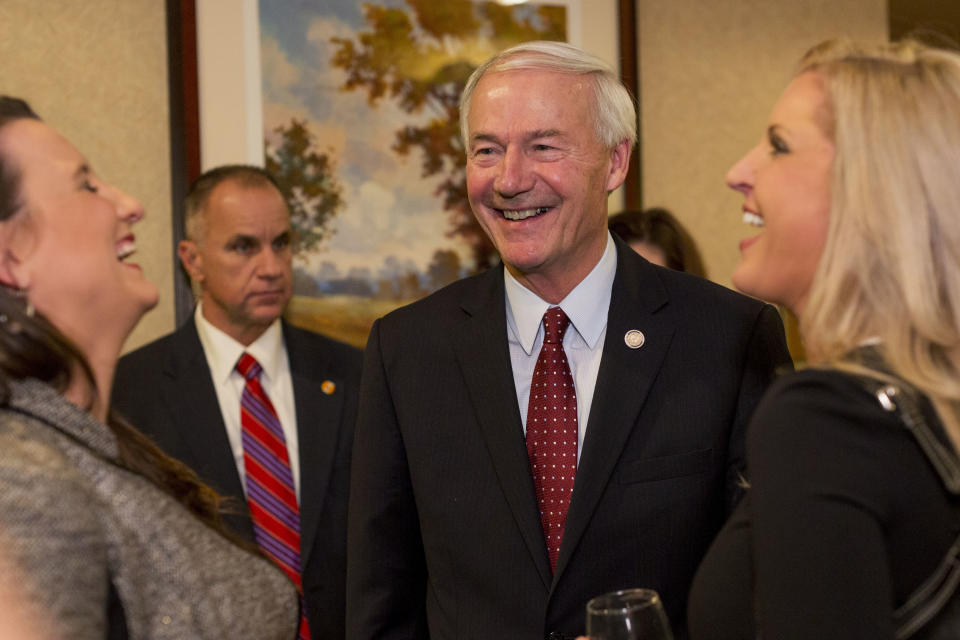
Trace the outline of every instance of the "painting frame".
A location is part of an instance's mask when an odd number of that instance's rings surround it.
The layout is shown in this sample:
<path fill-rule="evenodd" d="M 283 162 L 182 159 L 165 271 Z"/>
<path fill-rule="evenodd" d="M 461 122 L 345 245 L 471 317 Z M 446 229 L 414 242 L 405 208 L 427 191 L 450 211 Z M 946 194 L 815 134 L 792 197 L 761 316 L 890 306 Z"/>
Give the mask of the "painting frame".
<path fill-rule="evenodd" d="M 172 219 L 173 235 L 173 257 L 176 262 L 176 246 L 183 238 L 183 201 L 189 185 L 200 173 L 204 166 L 215 166 L 225 161 L 262 163 L 262 128 L 262 116 L 257 112 L 260 86 L 256 24 L 257 0 L 243 0 L 233 22 L 216 12 L 225 4 L 209 0 L 166 0 L 169 61 Z M 639 119 L 639 98 L 636 0 L 607 0 L 612 17 L 609 33 L 601 33 L 598 39 L 614 44 L 612 52 L 601 56 L 618 66 L 624 83 L 637 98 Z M 178 326 L 188 319 L 194 307 L 194 297 L 186 274 L 178 267 L 174 277 L 176 319 Z M 639 208 L 642 203 L 642 182 L 639 144 L 632 158 L 623 196 L 626 208 Z M 224 110 L 203 103 L 203 95 L 224 93 L 245 104 L 239 123 L 223 119 Z M 215 48 L 208 47 L 210 29 L 214 24 L 221 34 L 225 29 L 236 36 L 225 51 L 219 43 Z M 204 126 L 203 110 L 217 113 L 216 123 L 229 133 L 217 135 L 210 125 Z M 203 73 L 201 66 L 215 64 L 218 56 L 223 60 L 242 60 L 241 65 L 231 64 L 217 67 L 218 73 Z M 242 151 L 236 148 L 238 126 L 245 131 Z M 228 140 L 235 148 L 222 150 L 222 140 Z M 224 77 L 223 69 L 234 74 L 233 80 Z M 597 34 L 597 25 L 592 25 L 590 33 Z M 208 85 L 213 82 L 221 83 L 214 89 Z M 245 112 L 253 110 L 253 116 L 248 118 Z M 582 44 L 589 52 L 592 47 Z M 560 0 L 565 3 L 577 0 Z"/>

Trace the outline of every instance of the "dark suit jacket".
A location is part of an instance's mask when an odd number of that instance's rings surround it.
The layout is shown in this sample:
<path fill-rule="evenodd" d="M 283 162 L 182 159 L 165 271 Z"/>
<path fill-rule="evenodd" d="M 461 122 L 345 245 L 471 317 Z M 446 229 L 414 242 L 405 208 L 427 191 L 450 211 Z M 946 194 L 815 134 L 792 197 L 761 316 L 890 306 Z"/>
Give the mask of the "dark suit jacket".
<path fill-rule="evenodd" d="M 301 498 L 301 556 L 304 596 L 313 639 L 344 639 L 345 531 L 350 459 L 362 356 L 358 349 L 284 323 L 283 332 L 291 369 L 298 427 Z M 189 465 L 222 495 L 231 497 L 235 513 L 226 517 L 228 527 L 253 542 L 252 524 L 245 502 L 242 481 L 232 455 L 208 365 L 192 318 L 176 331 L 123 357 L 118 364 L 113 393 L 113 407 L 154 440 L 165 452 Z M 335 383 L 334 393 L 328 395 L 320 387 L 326 379 Z"/>
<path fill-rule="evenodd" d="M 353 463 L 348 538 L 347 632 L 351 640 L 400 638 L 528 640 L 577 636 L 585 631 L 585 604 L 590 597 L 619 588 L 646 587 L 658 590 L 680 638 L 687 594 L 697 564 L 741 493 L 739 481 L 744 464 L 744 432 L 749 415 L 779 366 L 791 366 L 777 310 L 700 278 L 653 266 L 618 241 L 618 262 L 596 387 L 555 575 L 551 574 L 531 479 L 508 348 L 502 267 L 454 284 L 425 299 L 389 314 L 374 324 L 366 351 Z M 640 329 L 647 339 L 641 349 L 628 349 L 623 336 L 631 329 Z"/>

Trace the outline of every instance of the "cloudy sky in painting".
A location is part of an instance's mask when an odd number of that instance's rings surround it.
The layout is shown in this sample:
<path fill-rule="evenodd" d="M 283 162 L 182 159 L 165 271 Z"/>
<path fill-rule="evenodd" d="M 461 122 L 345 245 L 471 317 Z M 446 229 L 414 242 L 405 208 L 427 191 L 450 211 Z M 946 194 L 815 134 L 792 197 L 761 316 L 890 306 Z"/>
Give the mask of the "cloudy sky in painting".
<path fill-rule="evenodd" d="M 449 217 L 433 193 L 441 177 L 422 178 L 418 150 L 404 159 L 391 150 L 396 131 L 416 117 L 400 111 L 389 99 L 380 101 L 375 109 L 368 107 L 365 91 L 340 92 L 345 74 L 329 64 L 334 50 L 330 37 L 352 38 L 366 26 L 357 0 L 288 0 L 260 3 L 261 59 L 263 80 L 265 137 L 273 141 L 271 130 L 293 118 L 306 119 L 319 149 L 332 155 L 346 205 L 333 221 L 334 236 L 308 258 L 308 269 L 317 274 L 323 262 L 333 262 L 344 275 L 353 267 L 367 267 L 376 274 L 386 257 L 393 256 L 403 263 L 411 261 L 422 271 L 437 249 L 453 249 L 466 258 L 467 250 L 459 242 L 446 236 Z M 402 0 L 379 0 L 381 5 L 406 6 Z"/>

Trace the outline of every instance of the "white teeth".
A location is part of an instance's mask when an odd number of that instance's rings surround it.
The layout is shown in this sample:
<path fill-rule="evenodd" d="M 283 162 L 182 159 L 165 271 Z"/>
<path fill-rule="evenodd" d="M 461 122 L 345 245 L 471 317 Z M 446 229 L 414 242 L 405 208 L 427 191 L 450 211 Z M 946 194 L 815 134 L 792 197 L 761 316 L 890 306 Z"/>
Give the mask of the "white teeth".
<path fill-rule="evenodd" d="M 117 248 L 117 260 L 123 260 L 135 252 L 135 243 L 127 241 L 120 244 Z"/>
<path fill-rule="evenodd" d="M 540 207 L 535 209 L 517 210 L 503 210 L 503 214 L 507 219 L 516 221 L 521 220 L 544 213 L 549 210 L 549 207 Z"/>
<path fill-rule="evenodd" d="M 743 215 L 742 219 L 744 223 L 753 226 L 760 227 L 764 227 L 764 221 L 762 217 L 752 212 L 746 211 Z"/>

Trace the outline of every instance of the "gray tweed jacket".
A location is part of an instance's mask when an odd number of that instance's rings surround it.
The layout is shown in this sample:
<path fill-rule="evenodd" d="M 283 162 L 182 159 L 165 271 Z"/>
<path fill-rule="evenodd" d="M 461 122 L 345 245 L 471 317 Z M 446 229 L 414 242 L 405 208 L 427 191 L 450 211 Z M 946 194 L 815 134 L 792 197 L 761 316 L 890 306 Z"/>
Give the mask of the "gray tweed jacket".
<path fill-rule="evenodd" d="M 50 626 L 50 636 L 82 640 L 106 637 L 108 590 L 113 583 L 123 607 L 131 639 L 223 639 L 290 640 L 296 636 L 298 612 L 295 588 L 282 573 L 265 560 L 235 546 L 191 515 L 186 509 L 147 480 L 114 464 L 118 446 L 111 430 L 42 382 L 30 381 L 13 385 L 10 403 L 0 409 L 0 565 L 45 619 L 37 623 Z"/>

